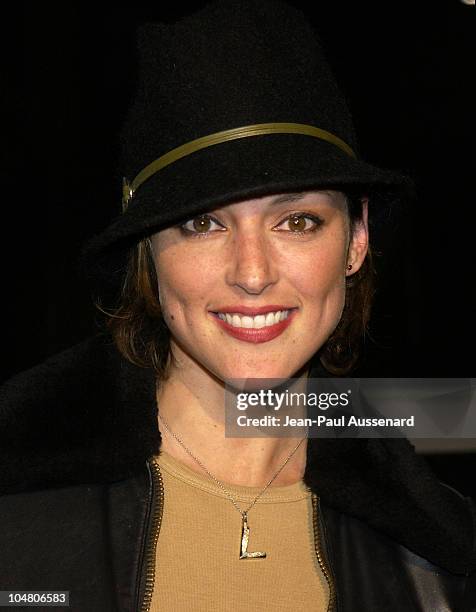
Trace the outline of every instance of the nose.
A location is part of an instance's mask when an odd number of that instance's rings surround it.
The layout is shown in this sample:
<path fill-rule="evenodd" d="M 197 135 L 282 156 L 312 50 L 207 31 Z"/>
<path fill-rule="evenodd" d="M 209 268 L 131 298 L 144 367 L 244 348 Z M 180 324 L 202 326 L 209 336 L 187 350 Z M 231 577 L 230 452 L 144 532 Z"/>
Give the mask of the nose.
<path fill-rule="evenodd" d="M 272 249 L 261 230 L 255 227 L 237 230 L 230 244 L 230 252 L 226 269 L 226 282 L 231 286 L 239 287 L 249 294 L 260 294 L 270 285 L 275 284 L 278 279 L 278 271 L 276 262 L 273 256 Z"/>

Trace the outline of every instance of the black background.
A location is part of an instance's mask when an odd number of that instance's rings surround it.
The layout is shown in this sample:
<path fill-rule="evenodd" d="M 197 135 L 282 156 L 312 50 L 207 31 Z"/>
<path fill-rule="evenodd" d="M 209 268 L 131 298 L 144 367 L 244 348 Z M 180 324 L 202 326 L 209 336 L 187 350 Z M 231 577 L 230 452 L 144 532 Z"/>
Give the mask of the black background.
<path fill-rule="evenodd" d="M 337 77 L 349 101 L 365 159 L 380 166 L 403 171 L 415 180 L 419 199 L 404 210 L 397 228 L 378 245 L 383 254 L 377 263 L 379 280 L 370 337 L 357 375 L 375 377 L 470 377 L 474 375 L 473 316 L 474 225 L 473 100 L 470 84 L 474 76 L 474 8 L 456 0 L 404 3 L 339 2 L 331 0 L 317 3 L 292 2 L 306 12 L 315 23 Z M 172 20 L 202 6 L 205 2 L 156 4 L 157 9 L 126 2 L 117 7 L 75 1 L 64 3 L 24 3 L 21 25 L 13 45 L 6 130 L 12 136 L 8 158 L 9 182 L 4 183 L 2 220 L 3 304 L 6 310 L 3 343 L 3 379 L 92 334 L 98 326 L 88 290 L 75 268 L 80 247 L 86 238 L 99 231 L 120 208 L 121 183 L 117 168 L 117 134 L 132 92 L 134 28 L 138 22 L 155 19 Z M 431 459 L 440 476 L 463 491 L 475 493 L 474 474 L 476 454 L 438 456 Z"/>

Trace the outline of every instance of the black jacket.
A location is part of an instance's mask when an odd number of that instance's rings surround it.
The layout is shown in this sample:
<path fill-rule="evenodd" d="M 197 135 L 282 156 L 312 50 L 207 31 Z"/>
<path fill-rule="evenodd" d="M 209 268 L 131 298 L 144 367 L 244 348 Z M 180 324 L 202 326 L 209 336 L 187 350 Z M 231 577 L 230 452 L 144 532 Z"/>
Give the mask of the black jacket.
<path fill-rule="evenodd" d="M 153 371 L 136 367 L 121 357 L 107 336 L 96 336 L 11 379 L 3 386 L 0 401 L 0 590 L 69 590 L 71 606 L 54 609 L 78 612 L 139 612 L 146 609 L 153 587 L 160 590 L 160 565 L 153 580 L 154 558 L 153 536 L 159 531 L 164 498 L 160 473 L 149 461 L 160 449 Z M 405 439 L 335 440 L 310 438 L 304 480 L 313 492 L 315 551 L 331 585 L 332 609 L 342 612 L 476 611 L 476 513 L 474 503 L 439 481 Z"/>

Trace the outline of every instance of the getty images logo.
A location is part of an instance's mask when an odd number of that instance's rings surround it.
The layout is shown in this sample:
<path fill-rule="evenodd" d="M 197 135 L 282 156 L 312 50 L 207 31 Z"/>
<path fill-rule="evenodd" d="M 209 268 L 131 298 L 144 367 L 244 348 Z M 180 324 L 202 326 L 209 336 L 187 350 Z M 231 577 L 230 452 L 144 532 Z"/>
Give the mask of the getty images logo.
<path fill-rule="evenodd" d="M 333 392 L 329 393 L 325 392 L 318 393 L 303 393 L 291 392 L 287 389 L 283 392 L 274 392 L 270 389 L 266 390 L 263 389 L 258 392 L 238 393 L 236 397 L 236 405 L 238 409 L 243 411 L 251 407 L 259 406 L 264 408 L 269 407 L 277 411 L 285 407 L 312 406 L 324 410 L 336 407 L 347 407 L 350 403 L 351 390 L 339 393 Z"/>

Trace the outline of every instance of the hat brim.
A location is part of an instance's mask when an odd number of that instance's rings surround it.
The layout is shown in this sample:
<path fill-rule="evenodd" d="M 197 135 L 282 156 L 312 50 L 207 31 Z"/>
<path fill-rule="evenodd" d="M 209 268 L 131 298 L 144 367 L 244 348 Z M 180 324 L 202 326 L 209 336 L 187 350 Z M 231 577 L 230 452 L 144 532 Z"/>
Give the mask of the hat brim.
<path fill-rule="evenodd" d="M 358 191 L 370 197 L 370 215 L 373 220 L 387 216 L 393 206 L 413 193 L 412 180 L 399 173 L 382 169 L 350 156 L 334 145 L 318 139 L 294 134 L 276 134 L 221 143 L 196 152 L 167 166 L 152 176 L 140 186 L 126 211 L 115 219 L 103 232 L 89 240 L 81 254 L 80 267 L 93 287 L 96 294 L 116 294 L 122 284 L 130 250 L 143 237 L 184 221 L 196 215 L 229 203 L 285 192 L 331 188 Z"/>

